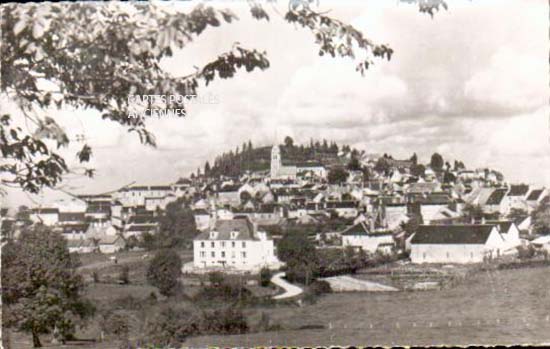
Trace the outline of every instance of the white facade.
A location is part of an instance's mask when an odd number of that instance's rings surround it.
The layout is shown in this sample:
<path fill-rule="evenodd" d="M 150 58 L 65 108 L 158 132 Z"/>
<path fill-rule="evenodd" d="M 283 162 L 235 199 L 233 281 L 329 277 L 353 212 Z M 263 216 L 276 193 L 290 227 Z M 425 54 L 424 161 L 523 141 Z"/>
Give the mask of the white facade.
<path fill-rule="evenodd" d="M 479 263 L 488 258 L 492 258 L 500 256 L 503 252 L 503 239 L 499 233 L 497 227 L 493 226 L 489 235 L 485 241 L 474 243 L 415 243 L 414 236 L 411 242 L 411 250 L 410 257 L 412 262 L 420 264 L 425 263 L 455 263 L 459 264 L 474 263 Z"/>
<path fill-rule="evenodd" d="M 193 265 L 195 269 L 216 268 L 231 269 L 236 270 L 259 271 L 262 267 L 279 268 L 280 263 L 275 254 L 275 249 L 273 240 L 269 239 L 265 232 L 242 231 L 244 230 L 236 228 L 234 230 L 223 228 L 219 228 L 218 222 L 215 228 L 208 232 L 204 232 L 195 239 L 193 243 Z M 228 221 L 247 221 L 243 219 L 227 220 Z M 252 228 L 252 224 L 248 220 L 247 227 Z"/>
<path fill-rule="evenodd" d="M 394 242 L 392 234 L 386 234 L 360 235 L 342 235 L 342 245 L 345 247 L 350 246 L 358 248 L 360 247 L 365 251 L 371 253 L 375 253 L 381 244 L 390 244 Z"/>

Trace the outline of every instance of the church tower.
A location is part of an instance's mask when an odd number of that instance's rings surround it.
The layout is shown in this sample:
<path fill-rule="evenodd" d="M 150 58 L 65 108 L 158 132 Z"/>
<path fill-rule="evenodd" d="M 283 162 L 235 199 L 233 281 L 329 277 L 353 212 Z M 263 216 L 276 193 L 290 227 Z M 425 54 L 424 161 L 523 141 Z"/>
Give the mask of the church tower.
<path fill-rule="evenodd" d="M 271 179 L 276 178 L 279 176 L 279 172 L 281 167 L 281 156 L 280 149 L 278 145 L 274 145 L 272 149 L 271 156 Z"/>

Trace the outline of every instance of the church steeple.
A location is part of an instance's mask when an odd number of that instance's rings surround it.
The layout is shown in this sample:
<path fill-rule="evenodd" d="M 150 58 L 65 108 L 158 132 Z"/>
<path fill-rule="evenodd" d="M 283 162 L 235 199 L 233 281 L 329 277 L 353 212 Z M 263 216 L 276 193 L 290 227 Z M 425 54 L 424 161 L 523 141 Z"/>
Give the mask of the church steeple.
<path fill-rule="evenodd" d="M 271 156 L 271 178 L 276 178 L 278 177 L 281 166 L 281 156 L 280 149 L 278 145 L 274 145 L 272 149 Z"/>

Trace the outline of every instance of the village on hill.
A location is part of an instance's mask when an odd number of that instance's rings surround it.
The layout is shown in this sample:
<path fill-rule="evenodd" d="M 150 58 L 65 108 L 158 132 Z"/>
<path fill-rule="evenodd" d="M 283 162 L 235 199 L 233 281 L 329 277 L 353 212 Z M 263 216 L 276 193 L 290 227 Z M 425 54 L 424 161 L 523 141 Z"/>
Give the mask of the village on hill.
<path fill-rule="evenodd" d="M 125 249 L 143 248 L 157 236 L 165 236 L 166 224 L 162 224 L 166 211 L 188 217 L 177 222 L 182 225 L 176 230 L 187 238 L 187 246 L 193 249 L 193 261 L 183 266 L 186 272 L 219 270 L 225 272 L 259 271 L 263 267 L 278 269 L 285 265 L 277 257 L 277 242 L 287 233 L 305 234 L 319 249 L 353 249 L 367 255 L 409 260 L 414 264 L 433 263 L 473 263 L 486 262 L 533 247 L 540 251 L 550 248 L 549 239 L 536 237 L 550 232 L 537 230 L 532 219 L 534 212 L 550 194 L 547 188 L 506 182 L 502 174 L 492 169 L 469 169 L 456 159 L 452 164 L 436 152 L 427 164 L 420 164 L 415 153 L 408 159 L 397 160 L 390 155 L 370 154 L 331 142 L 310 142 L 308 146 L 296 145 L 288 136 L 284 144 L 254 149 L 250 142 L 216 159 L 213 166 L 208 163 L 188 178 L 181 178 L 175 182 L 157 186 L 131 185 L 108 194 L 77 195 L 47 207 L 20 208 L 15 217 L 4 217 L 4 230 L 16 236 L 25 219 L 54 227 L 66 237 L 71 252 L 85 253 L 96 252 L 110 254 Z"/>

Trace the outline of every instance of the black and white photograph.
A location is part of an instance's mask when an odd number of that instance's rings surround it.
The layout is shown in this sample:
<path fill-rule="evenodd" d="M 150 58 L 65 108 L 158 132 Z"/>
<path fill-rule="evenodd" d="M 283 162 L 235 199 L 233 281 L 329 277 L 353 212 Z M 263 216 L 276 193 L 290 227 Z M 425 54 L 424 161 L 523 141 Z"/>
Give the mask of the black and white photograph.
<path fill-rule="evenodd" d="M 0 143 L 1 349 L 130 349 L 290 347 L 354 347 L 550 346 L 550 2 L 543 0 L 175 0 L 141 1 L 8 2 L 0 4 Z"/>

